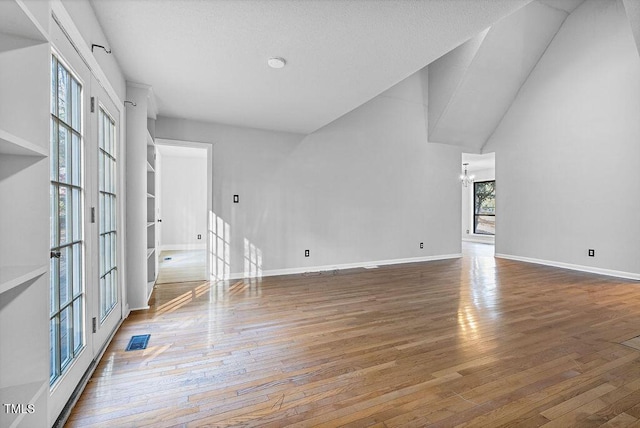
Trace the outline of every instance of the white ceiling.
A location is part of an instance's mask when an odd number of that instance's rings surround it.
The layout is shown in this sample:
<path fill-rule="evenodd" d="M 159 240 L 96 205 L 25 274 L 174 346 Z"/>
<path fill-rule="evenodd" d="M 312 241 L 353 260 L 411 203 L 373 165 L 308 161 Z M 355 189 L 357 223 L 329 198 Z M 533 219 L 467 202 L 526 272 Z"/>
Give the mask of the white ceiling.
<path fill-rule="evenodd" d="M 583 0 L 559 1 L 551 6 L 546 2 L 533 1 L 492 26 L 476 48 L 476 38 L 472 39 L 429 65 L 429 82 L 442 82 L 459 73 L 459 80 L 451 85 L 454 89 L 449 97 L 439 97 L 433 102 L 429 99 L 429 108 L 433 106 L 442 113 L 429 123 L 429 141 L 463 146 L 470 151 L 479 151 L 493 133 L 508 110 L 520 89 L 569 14 L 565 9 L 576 6 Z M 458 52 L 475 52 L 472 57 Z M 428 93 L 433 94 L 438 87 Z"/>
<path fill-rule="evenodd" d="M 92 5 L 114 52 L 128 80 L 151 85 L 156 96 L 160 115 L 268 129 L 305 133 L 314 131 L 366 102 L 519 8 L 531 0 L 427 0 L 419 1 L 397 0 L 213 0 L 92 0 Z M 280 70 L 270 69 L 265 62 L 274 55 L 287 59 L 287 66 Z"/>
<path fill-rule="evenodd" d="M 571 13 L 585 0 L 540 0 L 540 2 L 546 5 L 563 11 L 567 13 Z"/>
<path fill-rule="evenodd" d="M 636 46 L 640 54 L 640 1 L 634 0 L 623 0 L 624 5 L 626 14 L 629 20 L 632 31 L 636 44 Z"/>

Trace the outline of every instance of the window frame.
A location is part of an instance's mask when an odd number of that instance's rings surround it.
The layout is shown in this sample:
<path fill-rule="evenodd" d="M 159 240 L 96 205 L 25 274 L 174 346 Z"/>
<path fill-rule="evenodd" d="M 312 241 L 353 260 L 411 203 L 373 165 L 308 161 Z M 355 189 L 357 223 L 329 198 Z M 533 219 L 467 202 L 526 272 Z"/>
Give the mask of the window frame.
<path fill-rule="evenodd" d="M 479 231 L 477 227 L 479 217 L 494 217 L 494 227 L 495 225 L 495 207 L 493 214 L 483 213 L 478 213 L 477 198 L 477 188 L 478 184 L 493 183 L 493 194 L 494 204 L 495 206 L 496 186 L 496 180 L 495 179 L 491 180 L 473 181 L 473 195 L 472 193 L 473 200 L 473 233 L 477 235 L 491 236 L 495 236 L 495 231 L 494 233 L 490 233 Z"/>
<path fill-rule="evenodd" d="M 49 314 L 50 336 L 50 374 L 49 381 L 51 386 L 61 379 L 86 346 L 85 318 L 86 314 L 85 246 L 84 207 L 85 197 L 83 111 L 83 93 L 85 89 L 81 80 L 72 69 L 56 52 L 51 52 L 50 123 L 50 214 L 52 218 L 50 242 L 50 295 Z M 65 100 L 66 118 L 60 116 L 60 66 L 64 69 L 68 77 L 68 100 Z M 60 261 L 63 252 L 68 254 L 66 274 L 67 274 L 67 302 L 61 302 L 60 278 L 62 274 Z M 66 221 L 65 240 L 61 241 L 61 225 L 60 196 L 63 188 L 70 206 L 65 208 L 65 218 L 69 213 L 73 219 Z M 63 346 L 61 320 L 66 310 L 69 318 L 66 343 L 71 344 L 66 352 L 67 358 L 62 362 Z M 65 129 L 67 142 L 64 150 L 65 166 L 64 180 L 60 174 L 60 130 Z M 74 85 L 78 90 L 77 94 L 73 93 Z"/>

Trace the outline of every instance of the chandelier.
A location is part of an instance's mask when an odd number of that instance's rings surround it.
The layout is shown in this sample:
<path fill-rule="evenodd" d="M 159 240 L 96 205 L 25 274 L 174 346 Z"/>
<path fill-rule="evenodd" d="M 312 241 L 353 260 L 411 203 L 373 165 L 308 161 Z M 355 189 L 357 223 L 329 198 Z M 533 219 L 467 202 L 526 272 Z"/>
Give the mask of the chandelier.
<path fill-rule="evenodd" d="M 460 175 L 460 179 L 464 187 L 468 187 L 471 182 L 472 184 L 475 177 L 474 175 L 468 175 L 467 169 L 468 163 L 463 163 L 464 169 L 464 174 Z"/>

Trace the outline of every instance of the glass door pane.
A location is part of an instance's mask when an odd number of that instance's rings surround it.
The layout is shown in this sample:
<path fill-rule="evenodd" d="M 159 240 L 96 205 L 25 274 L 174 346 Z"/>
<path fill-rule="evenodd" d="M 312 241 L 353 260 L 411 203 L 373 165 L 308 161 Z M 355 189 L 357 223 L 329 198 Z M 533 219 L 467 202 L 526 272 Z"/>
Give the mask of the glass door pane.
<path fill-rule="evenodd" d="M 82 86 L 69 70 L 53 54 L 52 58 L 51 113 L 51 190 L 50 194 L 51 252 L 50 313 L 50 379 L 51 385 L 59 378 L 84 347 L 85 339 L 83 316 L 85 301 L 83 278 L 83 257 L 84 247 L 82 203 L 84 196 L 84 192 L 81 172 L 83 159 L 80 106 Z"/>
<path fill-rule="evenodd" d="M 99 171 L 98 181 L 99 185 L 99 274 L 99 298 L 100 318 L 101 322 L 106 318 L 118 302 L 117 283 L 117 250 L 116 211 L 117 198 L 115 180 L 117 169 L 115 144 L 116 126 L 112 117 L 100 106 L 98 121 L 98 139 L 99 151 L 98 155 Z"/>

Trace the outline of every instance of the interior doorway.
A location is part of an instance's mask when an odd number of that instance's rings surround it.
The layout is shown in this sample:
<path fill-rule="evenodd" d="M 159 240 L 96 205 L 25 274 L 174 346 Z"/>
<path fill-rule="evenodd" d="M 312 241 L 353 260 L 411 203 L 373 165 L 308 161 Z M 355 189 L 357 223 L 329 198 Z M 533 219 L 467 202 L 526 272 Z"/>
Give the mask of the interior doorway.
<path fill-rule="evenodd" d="M 159 242 L 159 272 L 156 284 L 202 281 L 209 279 L 209 268 L 207 264 L 207 245 L 208 216 L 211 206 L 211 145 L 207 144 L 158 139 L 156 142 L 158 150 L 157 169 L 158 180 L 157 207 Z"/>
<path fill-rule="evenodd" d="M 461 238 L 463 242 L 471 242 L 495 245 L 496 217 L 495 207 L 496 185 L 496 176 L 495 153 L 479 154 L 462 153 L 462 179 L 466 174 L 467 179 L 462 181 L 461 189 L 462 209 Z"/>

